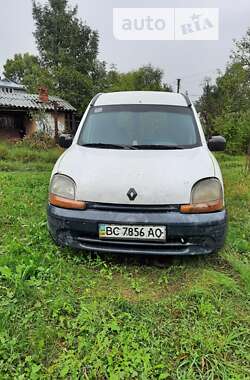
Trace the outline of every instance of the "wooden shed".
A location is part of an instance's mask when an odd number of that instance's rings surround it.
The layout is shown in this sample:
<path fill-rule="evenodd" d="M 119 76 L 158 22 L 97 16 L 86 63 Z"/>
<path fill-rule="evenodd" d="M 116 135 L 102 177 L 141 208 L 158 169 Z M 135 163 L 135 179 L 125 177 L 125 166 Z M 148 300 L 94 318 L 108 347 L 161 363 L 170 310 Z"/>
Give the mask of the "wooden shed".
<path fill-rule="evenodd" d="M 36 131 L 42 131 L 54 136 L 56 127 L 60 133 L 75 130 L 75 115 L 76 109 L 66 101 L 56 96 L 49 96 L 46 88 L 41 88 L 38 94 L 29 94 L 23 86 L 7 79 L 0 79 L 0 140 L 5 139 L 16 139 L 24 137 L 26 135 L 30 135 Z"/>

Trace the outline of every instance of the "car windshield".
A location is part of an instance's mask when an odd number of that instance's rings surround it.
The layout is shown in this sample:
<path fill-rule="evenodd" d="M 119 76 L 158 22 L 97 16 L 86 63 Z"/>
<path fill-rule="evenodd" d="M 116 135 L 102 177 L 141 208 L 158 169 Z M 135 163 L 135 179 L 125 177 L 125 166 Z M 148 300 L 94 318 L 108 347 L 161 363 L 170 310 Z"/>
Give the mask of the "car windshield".
<path fill-rule="evenodd" d="M 156 105 L 113 105 L 109 106 L 96 106 L 91 108 L 85 121 L 79 137 L 78 144 L 88 146 L 104 148 L 145 149 L 180 149 L 196 147 L 201 145 L 199 133 L 192 109 L 188 107 Z"/>

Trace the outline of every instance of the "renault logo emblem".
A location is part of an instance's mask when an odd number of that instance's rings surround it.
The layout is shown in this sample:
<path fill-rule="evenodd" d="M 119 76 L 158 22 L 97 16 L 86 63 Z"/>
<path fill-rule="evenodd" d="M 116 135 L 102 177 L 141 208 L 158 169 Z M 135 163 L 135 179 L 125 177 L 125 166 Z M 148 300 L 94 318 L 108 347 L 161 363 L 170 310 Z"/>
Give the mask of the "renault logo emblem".
<path fill-rule="evenodd" d="M 130 188 L 127 194 L 128 197 L 130 201 L 134 201 L 137 196 L 137 193 L 135 189 L 134 188 Z"/>

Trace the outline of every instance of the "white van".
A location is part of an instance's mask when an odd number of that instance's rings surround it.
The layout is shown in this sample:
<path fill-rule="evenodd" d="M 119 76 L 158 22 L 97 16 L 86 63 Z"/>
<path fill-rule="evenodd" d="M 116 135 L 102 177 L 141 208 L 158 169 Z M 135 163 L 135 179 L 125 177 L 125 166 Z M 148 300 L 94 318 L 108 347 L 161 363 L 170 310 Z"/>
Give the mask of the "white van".
<path fill-rule="evenodd" d="M 194 107 L 187 96 L 175 93 L 142 91 L 140 92 L 119 92 L 98 94 L 90 103 L 73 139 L 67 135 L 60 136 L 60 145 L 67 149 L 58 160 L 53 170 L 49 191 L 48 222 L 49 231 L 57 244 L 91 251 L 167 255 L 181 255 L 208 254 L 216 251 L 223 246 L 226 232 L 227 218 L 224 206 L 224 195 L 222 175 L 218 163 L 210 151 L 225 149 L 225 139 L 220 136 L 213 136 L 207 143 L 198 117 Z"/>

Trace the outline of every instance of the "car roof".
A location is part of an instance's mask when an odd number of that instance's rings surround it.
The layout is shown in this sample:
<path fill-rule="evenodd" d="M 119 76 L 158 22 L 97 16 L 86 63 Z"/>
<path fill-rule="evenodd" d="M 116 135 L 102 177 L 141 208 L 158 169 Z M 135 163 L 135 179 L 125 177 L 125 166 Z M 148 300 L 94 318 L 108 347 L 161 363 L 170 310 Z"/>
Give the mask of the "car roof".
<path fill-rule="evenodd" d="M 110 105 L 133 104 L 150 104 L 161 105 L 182 106 L 187 107 L 188 103 L 187 99 L 184 95 L 177 93 L 161 91 L 126 91 L 122 92 L 114 92 L 98 94 L 94 100 L 95 100 L 93 105 L 98 106 Z"/>

